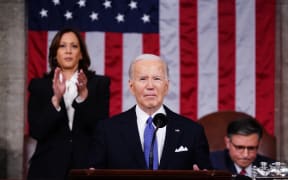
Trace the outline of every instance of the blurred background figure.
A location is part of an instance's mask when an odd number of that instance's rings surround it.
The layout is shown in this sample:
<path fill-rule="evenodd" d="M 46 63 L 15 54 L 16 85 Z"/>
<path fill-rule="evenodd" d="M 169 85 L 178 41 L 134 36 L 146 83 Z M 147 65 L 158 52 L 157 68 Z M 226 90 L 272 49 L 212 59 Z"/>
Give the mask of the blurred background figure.
<path fill-rule="evenodd" d="M 224 139 L 226 146 L 225 150 L 211 152 L 210 158 L 213 168 L 220 170 L 227 170 L 234 174 L 237 174 L 252 177 L 252 165 L 260 166 L 260 162 L 264 161 L 269 164 L 275 161 L 257 153 L 261 140 L 263 134 L 263 130 L 260 124 L 255 119 L 251 117 L 252 118 L 239 118 L 234 121 L 230 122 L 227 128 L 227 133 Z"/>

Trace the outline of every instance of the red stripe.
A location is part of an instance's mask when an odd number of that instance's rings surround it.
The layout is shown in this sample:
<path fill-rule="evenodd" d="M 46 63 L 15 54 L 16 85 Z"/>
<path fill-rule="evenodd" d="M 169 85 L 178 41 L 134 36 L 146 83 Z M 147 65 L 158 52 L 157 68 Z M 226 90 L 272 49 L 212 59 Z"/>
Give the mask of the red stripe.
<path fill-rule="evenodd" d="M 219 65 L 218 70 L 219 74 L 219 89 L 218 94 L 219 100 L 218 109 L 221 110 L 229 109 L 234 110 L 235 108 L 235 56 L 235 47 L 236 49 L 235 40 L 235 34 L 236 30 L 235 15 L 236 14 L 235 9 L 235 0 L 222 0 L 218 2 L 218 8 L 219 14 L 218 21 L 219 33 L 218 31 L 219 37 L 218 45 L 219 49 Z"/>
<path fill-rule="evenodd" d="M 274 93 L 275 65 L 275 13 L 275 0 L 256 0 L 256 117 L 270 134 L 274 134 L 274 97 L 275 91 Z"/>
<path fill-rule="evenodd" d="M 28 46 L 27 65 L 27 70 L 28 68 L 27 75 L 25 91 L 27 89 L 31 79 L 33 78 L 40 77 L 47 71 L 47 34 L 49 33 L 42 31 L 28 31 L 27 46 Z M 25 108 L 25 125 L 24 134 L 27 135 L 29 134 L 29 127 L 27 117 L 27 105 Z M 27 90 L 26 97 L 26 102 L 28 102 L 29 94 Z"/>
<path fill-rule="evenodd" d="M 123 40 L 122 33 L 107 33 L 109 32 L 105 33 L 105 74 L 111 78 L 110 95 L 110 115 L 114 115 L 119 113 L 122 112 L 122 78 L 123 48 Z"/>
<path fill-rule="evenodd" d="M 152 53 L 158 55 L 160 55 L 160 39 L 159 34 L 156 34 L 152 33 L 150 34 L 143 34 L 142 39 L 143 37 L 143 53 Z"/>
<path fill-rule="evenodd" d="M 180 0 L 180 7 L 179 11 L 180 15 L 180 58 L 180 89 L 180 113 L 186 116 L 195 120 L 197 119 L 197 94 L 198 88 L 197 90 L 198 78 L 198 65 L 197 58 L 198 60 L 197 45 L 197 1 L 185 0 Z"/>
<path fill-rule="evenodd" d="M 28 43 L 28 76 L 27 83 L 29 83 L 31 79 L 32 78 L 37 77 L 41 77 L 47 70 L 47 39 L 48 33 L 45 31 L 28 31 L 28 39 L 27 37 Z"/>

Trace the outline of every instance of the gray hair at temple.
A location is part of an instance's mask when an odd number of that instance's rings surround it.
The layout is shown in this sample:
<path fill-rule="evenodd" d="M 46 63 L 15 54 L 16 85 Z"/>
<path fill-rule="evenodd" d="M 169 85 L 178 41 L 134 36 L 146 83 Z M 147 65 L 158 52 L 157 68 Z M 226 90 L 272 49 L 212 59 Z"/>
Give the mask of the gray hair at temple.
<path fill-rule="evenodd" d="M 228 126 L 227 129 L 227 135 L 230 139 L 233 135 L 243 135 L 245 136 L 253 134 L 257 134 L 259 138 L 259 141 L 262 137 L 263 131 L 262 127 L 256 119 L 252 117 L 248 118 L 241 118 L 231 122 Z"/>
<path fill-rule="evenodd" d="M 162 61 L 165 67 L 166 67 L 165 69 L 166 73 L 166 77 L 165 77 L 168 81 L 169 79 L 169 69 L 167 63 L 159 56 L 152 54 L 142 54 L 138 56 L 131 62 L 129 69 L 129 78 L 132 79 L 132 74 L 133 70 L 132 72 L 135 63 L 138 61 L 143 60 L 149 60 L 151 61 L 158 60 Z"/>

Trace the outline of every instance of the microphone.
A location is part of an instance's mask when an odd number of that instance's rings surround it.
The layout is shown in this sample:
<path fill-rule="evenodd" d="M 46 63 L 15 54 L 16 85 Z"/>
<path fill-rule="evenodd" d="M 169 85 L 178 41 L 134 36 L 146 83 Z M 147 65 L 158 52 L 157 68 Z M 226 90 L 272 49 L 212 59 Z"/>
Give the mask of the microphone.
<path fill-rule="evenodd" d="M 153 122 L 156 127 L 156 129 L 161 128 L 167 125 L 168 121 L 167 117 L 163 113 L 159 113 L 155 115 L 153 119 Z"/>
<path fill-rule="evenodd" d="M 167 117 L 163 113 L 159 113 L 155 115 L 152 121 L 153 121 L 153 123 L 156 127 L 155 131 L 154 131 L 151 143 L 149 155 L 149 169 L 153 170 L 153 159 L 154 161 L 153 151 L 155 142 L 156 134 L 159 128 L 162 128 L 167 125 L 168 121 Z"/>

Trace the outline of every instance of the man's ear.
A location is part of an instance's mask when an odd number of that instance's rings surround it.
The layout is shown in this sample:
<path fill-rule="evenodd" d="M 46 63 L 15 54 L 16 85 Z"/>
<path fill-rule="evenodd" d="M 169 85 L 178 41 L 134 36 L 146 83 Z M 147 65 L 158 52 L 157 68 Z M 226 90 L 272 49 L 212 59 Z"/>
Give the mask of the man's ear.
<path fill-rule="evenodd" d="M 128 83 L 129 85 L 129 89 L 131 94 L 134 95 L 133 82 L 129 79 Z"/>
<path fill-rule="evenodd" d="M 230 138 L 226 136 L 225 135 L 224 140 L 227 150 L 228 149 L 230 148 Z"/>

